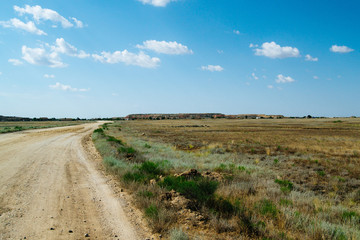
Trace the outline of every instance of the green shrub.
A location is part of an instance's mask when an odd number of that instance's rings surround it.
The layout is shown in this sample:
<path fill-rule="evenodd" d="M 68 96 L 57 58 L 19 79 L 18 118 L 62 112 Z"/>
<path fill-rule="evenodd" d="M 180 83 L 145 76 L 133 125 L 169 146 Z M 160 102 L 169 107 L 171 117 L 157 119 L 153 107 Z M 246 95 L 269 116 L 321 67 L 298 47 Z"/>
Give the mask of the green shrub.
<path fill-rule="evenodd" d="M 278 159 L 274 159 L 274 164 L 276 164 L 280 161 Z"/>
<path fill-rule="evenodd" d="M 277 209 L 275 204 L 270 200 L 266 199 L 262 199 L 257 205 L 257 208 L 260 213 L 261 214 L 265 216 L 276 218 L 278 214 L 278 209 Z"/>
<path fill-rule="evenodd" d="M 104 134 L 104 130 L 101 128 L 99 128 L 95 130 L 94 129 L 94 133 Z"/>
<path fill-rule="evenodd" d="M 245 171 L 247 169 L 243 166 L 238 166 L 238 169 L 241 171 Z"/>
<path fill-rule="evenodd" d="M 319 176 L 325 176 L 325 172 L 322 170 L 318 170 L 317 173 Z"/>
<path fill-rule="evenodd" d="M 159 212 L 159 211 L 156 205 L 152 204 L 150 206 L 145 209 L 145 215 L 149 218 L 154 219 L 158 218 Z"/>
<path fill-rule="evenodd" d="M 150 149 L 151 147 L 152 146 L 146 143 L 144 146 L 146 148 Z"/>
<path fill-rule="evenodd" d="M 107 136 L 107 140 L 108 142 L 112 142 L 122 145 L 124 145 L 124 143 L 120 140 L 112 136 Z"/>
<path fill-rule="evenodd" d="M 163 174 L 163 171 L 159 168 L 159 164 L 150 161 L 146 161 L 140 165 L 139 170 L 142 173 L 148 175 L 152 175 L 154 176 Z"/>
<path fill-rule="evenodd" d="M 184 177 L 166 176 L 163 181 L 159 183 L 160 186 L 165 187 L 169 190 L 174 190 L 184 195 L 186 198 L 194 200 L 201 204 L 207 203 L 211 199 L 214 197 L 214 193 L 218 186 L 218 182 L 212 181 L 202 177 L 198 177 L 191 180 L 186 180 Z"/>
<path fill-rule="evenodd" d="M 135 154 L 136 152 L 136 150 L 135 149 L 131 147 L 121 146 L 122 147 L 118 148 L 118 152 L 128 154 Z"/>
<path fill-rule="evenodd" d="M 280 188 L 282 192 L 287 193 L 291 192 L 293 189 L 293 183 L 289 182 L 291 181 L 285 180 L 276 179 L 275 182 L 276 183 L 280 185 L 282 187 Z"/>
<path fill-rule="evenodd" d="M 136 182 L 146 182 L 152 179 L 157 179 L 159 175 L 163 175 L 163 171 L 159 168 L 159 165 L 150 161 L 146 161 L 136 168 L 136 170 L 132 172 L 130 171 L 125 174 L 124 173 L 123 179 L 126 183 L 131 181 Z"/>

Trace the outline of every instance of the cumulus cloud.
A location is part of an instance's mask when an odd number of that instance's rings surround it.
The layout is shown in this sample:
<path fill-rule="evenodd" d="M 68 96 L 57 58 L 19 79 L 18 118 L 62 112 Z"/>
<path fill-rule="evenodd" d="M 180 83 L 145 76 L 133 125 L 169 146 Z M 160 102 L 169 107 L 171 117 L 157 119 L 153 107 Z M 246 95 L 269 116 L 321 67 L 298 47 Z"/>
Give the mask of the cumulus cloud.
<path fill-rule="evenodd" d="M 55 75 L 51 74 L 44 74 L 44 78 L 51 78 L 51 79 L 55 78 Z"/>
<path fill-rule="evenodd" d="M 287 77 L 281 74 L 280 73 L 277 77 L 276 82 L 279 83 L 290 83 L 295 81 L 294 79 L 289 76 L 287 76 Z"/>
<path fill-rule="evenodd" d="M 48 52 L 46 49 L 42 48 L 30 48 L 24 45 L 23 47 L 22 45 L 22 58 L 26 61 L 31 64 L 38 65 L 43 65 L 48 66 L 54 68 L 63 67 L 67 66 L 61 60 L 57 52 Z"/>
<path fill-rule="evenodd" d="M 348 53 L 354 51 L 354 49 L 352 49 L 346 46 L 342 46 L 334 45 L 330 48 L 330 51 L 337 53 Z"/>
<path fill-rule="evenodd" d="M 2 72 L 0 72 L 0 75 L 2 75 Z"/>
<path fill-rule="evenodd" d="M 282 47 L 274 42 L 264 42 L 260 48 L 255 49 L 255 55 L 268 57 L 273 59 L 278 58 L 282 58 L 299 57 L 300 53 L 298 49 L 293 47 L 288 46 Z"/>
<path fill-rule="evenodd" d="M 82 50 L 79 50 L 75 47 L 68 43 L 62 38 L 57 38 L 59 39 L 56 39 L 55 45 L 51 47 L 52 51 L 59 53 L 65 54 L 71 56 L 81 58 L 86 58 L 90 56 L 90 54 L 88 54 Z"/>
<path fill-rule="evenodd" d="M 49 88 L 59 90 L 65 91 L 80 92 L 85 92 L 90 90 L 88 89 L 81 88 L 81 89 L 71 87 L 70 85 L 65 85 L 58 82 L 54 85 L 49 85 Z"/>
<path fill-rule="evenodd" d="M 0 21 L 0 25 L 1 25 L 6 28 L 12 28 L 21 29 L 34 34 L 41 35 L 47 35 L 45 32 L 37 28 L 33 21 L 27 21 L 29 22 L 25 23 L 20 20 L 16 18 L 13 18 L 8 21 Z"/>
<path fill-rule="evenodd" d="M 23 62 L 18 59 L 10 59 L 7 61 L 15 66 L 18 66 L 23 64 Z"/>
<path fill-rule="evenodd" d="M 160 59 L 155 57 L 151 57 L 142 52 L 138 53 L 139 54 L 132 53 L 126 50 L 122 50 L 124 51 L 116 51 L 112 53 L 103 51 L 100 55 L 96 54 L 92 54 L 92 57 L 97 61 L 99 61 L 103 63 L 108 63 L 112 64 L 119 63 L 121 62 L 126 64 L 127 65 L 134 65 L 146 68 L 153 68 L 157 67 L 160 62 Z"/>
<path fill-rule="evenodd" d="M 43 65 L 55 68 L 68 66 L 63 63 L 59 55 L 62 54 L 74 57 L 83 58 L 89 57 L 90 55 L 81 50 L 79 50 L 75 47 L 68 43 L 62 38 L 58 38 L 54 45 L 45 44 L 46 48 L 43 46 L 36 48 L 31 48 L 24 45 L 22 48 L 22 59 L 31 64 L 38 65 Z"/>
<path fill-rule="evenodd" d="M 249 48 L 252 48 L 260 46 L 257 44 L 250 43 Z"/>
<path fill-rule="evenodd" d="M 38 5 L 35 6 L 25 5 L 24 9 L 18 6 L 14 6 L 14 9 L 19 15 L 23 16 L 21 15 L 27 14 L 32 15 L 33 19 L 38 23 L 42 20 L 49 21 L 56 23 L 60 23 L 63 28 L 67 28 L 74 27 L 74 24 L 72 23 L 64 17 L 62 16 L 57 12 L 53 10 L 44 8 Z M 75 18 L 71 18 L 74 22 L 76 27 L 83 27 L 83 23 L 77 19 Z"/>
<path fill-rule="evenodd" d="M 212 72 L 220 72 L 224 70 L 224 68 L 219 65 L 208 65 L 206 66 L 202 66 L 201 69 L 204 70 Z"/>
<path fill-rule="evenodd" d="M 144 49 L 153 51 L 159 53 L 173 55 L 192 54 L 193 54 L 193 51 L 188 49 L 188 47 L 179 43 L 175 41 L 171 42 L 151 40 L 148 40 L 142 43 L 144 44 L 135 46 L 140 49 Z"/>
<path fill-rule="evenodd" d="M 316 80 L 320 78 L 318 76 L 314 76 L 312 77 Z"/>
<path fill-rule="evenodd" d="M 152 5 L 156 7 L 164 7 L 169 3 L 177 0 L 137 0 L 143 3 L 144 4 L 148 4 Z"/>
<path fill-rule="evenodd" d="M 240 35 L 242 33 L 238 30 L 233 30 L 233 33 L 237 35 Z"/>
<path fill-rule="evenodd" d="M 269 89 L 273 89 L 275 87 L 273 85 L 269 85 L 267 86 Z"/>
<path fill-rule="evenodd" d="M 312 56 L 308 54 L 305 56 L 305 60 L 308 61 L 313 61 L 317 62 L 318 60 L 318 58 L 314 57 L 312 57 Z"/>
<path fill-rule="evenodd" d="M 258 80 L 259 78 L 255 75 L 257 74 L 253 73 L 251 74 L 254 80 Z"/>
<path fill-rule="evenodd" d="M 84 25 L 82 21 L 79 20 L 74 17 L 70 18 L 73 20 L 77 28 L 83 28 Z"/>

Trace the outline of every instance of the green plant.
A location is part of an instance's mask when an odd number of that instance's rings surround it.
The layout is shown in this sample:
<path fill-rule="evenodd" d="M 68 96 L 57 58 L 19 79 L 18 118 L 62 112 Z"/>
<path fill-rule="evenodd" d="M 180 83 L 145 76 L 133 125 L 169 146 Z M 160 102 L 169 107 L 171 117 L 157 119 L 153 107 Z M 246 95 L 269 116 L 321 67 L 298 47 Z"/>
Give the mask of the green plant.
<path fill-rule="evenodd" d="M 325 176 L 325 172 L 322 170 L 318 170 L 317 173 L 319 176 Z"/>
<path fill-rule="evenodd" d="M 276 207 L 276 206 L 271 200 L 267 199 L 263 199 L 256 206 L 258 210 L 262 215 L 274 218 L 278 217 L 277 216 L 279 211 L 278 210 Z"/>
<path fill-rule="evenodd" d="M 151 147 L 152 146 L 146 143 L 144 146 L 146 148 L 150 149 Z"/>
<path fill-rule="evenodd" d="M 286 180 L 276 179 L 275 182 L 276 183 L 280 185 L 282 187 L 280 188 L 282 192 L 287 193 L 291 192 L 293 189 L 293 183 L 289 182 L 291 181 Z"/>
<path fill-rule="evenodd" d="M 243 166 L 238 166 L 238 169 L 241 171 L 245 171 L 247 169 Z"/>
<path fill-rule="evenodd" d="M 124 143 L 120 140 L 112 136 L 107 136 L 107 140 L 108 142 L 112 142 L 122 145 L 124 145 Z"/>
<path fill-rule="evenodd" d="M 159 211 L 156 205 L 152 204 L 150 206 L 145 209 L 145 215 L 149 218 L 154 219 L 158 217 Z"/>
<path fill-rule="evenodd" d="M 101 128 L 99 128 L 95 130 L 94 129 L 94 133 L 104 134 L 104 130 Z"/>
<path fill-rule="evenodd" d="M 278 159 L 274 159 L 274 164 L 276 164 L 280 161 Z"/>
<path fill-rule="evenodd" d="M 175 228 L 170 231 L 170 240 L 189 240 L 189 236 L 180 228 Z"/>
<path fill-rule="evenodd" d="M 200 204 L 204 204 L 214 197 L 214 193 L 218 187 L 218 183 L 207 179 L 202 177 L 198 177 L 191 180 L 186 180 L 184 177 L 166 176 L 163 181 L 159 183 L 159 185 L 168 189 L 169 190 L 174 190 L 183 194 L 186 198 L 191 199 L 196 201 Z"/>
<path fill-rule="evenodd" d="M 290 200 L 286 199 L 280 199 L 280 203 L 279 201 L 280 205 L 285 206 L 292 206 L 293 204 L 294 203 Z"/>

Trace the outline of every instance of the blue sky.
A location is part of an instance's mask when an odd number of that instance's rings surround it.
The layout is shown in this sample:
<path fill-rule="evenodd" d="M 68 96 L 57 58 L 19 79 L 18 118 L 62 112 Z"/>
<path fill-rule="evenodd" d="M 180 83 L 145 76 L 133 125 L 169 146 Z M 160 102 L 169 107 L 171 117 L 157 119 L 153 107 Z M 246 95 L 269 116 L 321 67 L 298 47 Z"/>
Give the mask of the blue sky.
<path fill-rule="evenodd" d="M 316 116 L 360 116 L 360 14 L 360 3 L 356 1 L 305 1 L 176 0 L 119 0 L 96 1 L 82 0 L 72 1 L 17 0 L 0 2 L 0 115 L 10 115 L 34 117 L 79 117 L 83 118 L 124 116 L 131 113 L 218 112 L 228 114 L 251 113 L 280 114 L 288 116 L 302 116 L 310 114 Z"/>

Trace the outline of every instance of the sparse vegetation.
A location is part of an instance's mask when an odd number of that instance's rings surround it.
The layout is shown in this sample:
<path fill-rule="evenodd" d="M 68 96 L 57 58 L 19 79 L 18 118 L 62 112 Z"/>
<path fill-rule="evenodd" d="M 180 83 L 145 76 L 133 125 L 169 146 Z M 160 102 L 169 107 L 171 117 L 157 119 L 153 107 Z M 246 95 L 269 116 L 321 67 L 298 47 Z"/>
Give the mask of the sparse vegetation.
<path fill-rule="evenodd" d="M 21 122 L 15 121 L 13 122 L 0 122 L 0 134 L 3 133 L 8 133 L 21 131 L 35 129 L 58 127 L 76 125 L 86 123 L 86 121 L 27 121 Z"/>
<path fill-rule="evenodd" d="M 345 119 L 339 125 L 325 119 L 307 119 L 303 120 L 230 120 L 132 121 L 110 124 L 102 131 L 95 131 L 93 137 L 96 146 L 104 158 L 104 163 L 108 170 L 117 175 L 134 194 L 137 204 L 144 212 L 154 232 L 159 232 L 171 239 L 193 239 L 201 229 L 213 229 L 204 235 L 205 239 L 238 239 L 240 235 L 245 239 L 360 239 L 360 172 L 359 168 L 360 158 L 357 153 L 360 148 L 360 125 L 357 119 Z M 194 175 L 186 175 L 191 168 L 199 171 Z M 208 127 L 199 129 L 190 126 L 207 125 Z M 181 230 L 181 226 L 190 226 L 185 233 Z M 172 125 L 189 127 L 181 128 Z"/>

